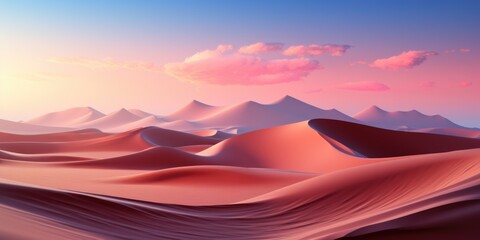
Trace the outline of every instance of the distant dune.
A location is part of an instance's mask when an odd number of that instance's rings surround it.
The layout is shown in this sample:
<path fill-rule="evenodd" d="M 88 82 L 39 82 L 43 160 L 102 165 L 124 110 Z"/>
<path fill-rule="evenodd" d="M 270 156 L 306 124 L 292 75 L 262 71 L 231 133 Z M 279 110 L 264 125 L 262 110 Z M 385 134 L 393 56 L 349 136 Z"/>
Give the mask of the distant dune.
<path fill-rule="evenodd" d="M 36 125 L 27 123 L 17 122 L 5 120 L 0 119 L 0 132 L 7 133 L 26 134 L 30 135 L 31 134 L 40 134 L 47 133 L 62 132 L 72 130 L 74 130 L 70 128 L 58 127 L 52 127 Z"/>

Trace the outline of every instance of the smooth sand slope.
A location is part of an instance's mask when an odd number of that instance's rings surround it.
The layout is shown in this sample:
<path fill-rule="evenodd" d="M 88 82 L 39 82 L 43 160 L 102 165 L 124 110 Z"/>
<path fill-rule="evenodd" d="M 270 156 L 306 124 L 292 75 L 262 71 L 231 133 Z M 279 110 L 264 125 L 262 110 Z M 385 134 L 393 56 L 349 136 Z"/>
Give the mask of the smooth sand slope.
<path fill-rule="evenodd" d="M 218 132 L 185 133 L 153 127 L 142 128 L 116 134 L 110 134 L 89 130 L 54 134 L 23 136 L 10 134 L 0 144 L 0 212 L 16 226 L 43 226 L 35 229 L 41 233 L 47 225 L 53 229 L 44 235 L 38 234 L 33 238 L 44 239 L 100 238 L 155 239 L 336 239 L 475 239 L 480 233 L 476 224 L 480 219 L 480 139 L 457 137 L 444 135 L 387 130 L 338 120 L 316 119 L 230 136 L 224 140 L 214 137 Z M 0 226 L 0 238 L 19 238 L 27 235 Z M 95 155 L 79 157 L 78 152 L 123 152 L 103 157 Z M 87 134 L 74 141 L 75 135 Z"/>

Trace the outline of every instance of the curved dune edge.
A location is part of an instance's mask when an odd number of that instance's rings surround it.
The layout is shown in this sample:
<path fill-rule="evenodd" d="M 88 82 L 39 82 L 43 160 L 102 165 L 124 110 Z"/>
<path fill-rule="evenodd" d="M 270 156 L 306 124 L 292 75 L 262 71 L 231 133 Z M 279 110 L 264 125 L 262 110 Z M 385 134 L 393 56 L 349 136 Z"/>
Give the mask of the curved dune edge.
<path fill-rule="evenodd" d="M 37 163 L 44 163 L 67 162 L 72 162 L 79 161 L 90 160 L 90 158 L 80 157 L 75 156 L 49 155 L 38 155 L 32 156 L 27 154 L 23 154 L 13 153 L 5 151 L 0 150 L 0 161 L 7 161 L 12 163 L 16 161 L 28 162 Z"/>
<path fill-rule="evenodd" d="M 19 134 L 7 133 L 0 132 L 0 142 L 67 142 L 74 141 L 91 139 L 108 136 L 112 134 L 102 132 L 96 129 L 81 129 L 83 130 L 78 130 L 66 132 L 48 133 L 44 134 L 24 135 Z"/>
<path fill-rule="evenodd" d="M 321 134 L 335 140 L 332 145 L 341 150 L 352 155 L 363 156 L 370 158 L 381 158 L 444 152 L 467 149 L 480 148 L 480 139 L 465 138 L 456 136 L 441 135 L 435 134 L 398 131 L 390 130 L 363 125 L 355 123 L 329 119 L 315 119 L 308 121 L 309 126 Z M 360 154 L 353 154 L 353 152 L 358 153 Z"/>
<path fill-rule="evenodd" d="M 478 234 L 478 222 L 480 219 L 480 201 L 479 199 L 451 203 L 425 210 L 416 213 L 392 220 L 363 227 L 348 234 L 340 239 L 423 239 L 448 239 L 454 236 L 458 239 L 475 239 Z"/>
<path fill-rule="evenodd" d="M 200 185 L 207 184 L 228 185 L 232 184 L 236 185 L 247 184 L 252 184 L 256 183 L 260 184 L 266 181 L 281 181 L 290 179 L 300 181 L 319 175 L 310 173 L 290 172 L 266 169 L 243 168 L 239 167 L 215 166 L 189 166 L 172 168 L 127 176 L 117 177 L 108 180 L 112 182 L 140 184 L 145 183 L 157 183 L 168 184 L 172 183 L 189 184 L 196 184 Z"/>

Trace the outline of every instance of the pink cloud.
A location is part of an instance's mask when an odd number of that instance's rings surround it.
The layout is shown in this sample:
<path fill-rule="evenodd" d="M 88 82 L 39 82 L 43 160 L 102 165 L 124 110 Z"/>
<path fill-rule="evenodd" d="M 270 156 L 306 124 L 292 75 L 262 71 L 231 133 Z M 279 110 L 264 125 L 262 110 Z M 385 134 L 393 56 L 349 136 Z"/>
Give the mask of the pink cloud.
<path fill-rule="evenodd" d="M 283 53 L 284 55 L 291 56 L 295 56 L 316 55 L 329 54 L 332 56 L 341 56 L 352 46 L 346 45 L 339 45 L 333 44 L 319 45 L 313 44 L 308 46 L 302 45 L 291 46 L 286 49 Z"/>
<path fill-rule="evenodd" d="M 209 59 L 221 56 L 224 53 L 229 51 L 233 49 L 233 45 L 221 44 L 222 45 L 218 45 L 216 49 L 212 50 L 206 50 L 196 53 L 195 54 L 191 56 L 186 58 L 185 61 L 186 63 L 200 61 L 205 59 Z"/>
<path fill-rule="evenodd" d="M 363 81 L 359 82 L 347 82 L 337 86 L 337 88 L 345 90 L 358 91 L 385 91 L 390 90 L 390 88 L 384 84 L 378 82 L 370 81 Z"/>
<path fill-rule="evenodd" d="M 462 81 L 460 84 L 460 86 L 465 87 L 471 87 L 473 84 L 473 82 L 469 81 Z"/>
<path fill-rule="evenodd" d="M 259 85 L 298 81 L 305 77 L 311 72 L 320 68 L 317 61 L 305 58 L 283 59 L 266 60 L 258 57 L 239 54 L 234 52 L 230 54 L 231 47 L 220 47 L 230 45 L 221 45 L 214 50 L 206 50 L 188 57 L 182 62 L 167 63 L 164 67 L 166 73 L 175 78 L 194 82 L 227 85 Z"/>
<path fill-rule="evenodd" d="M 151 71 L 160 71 L 163 69 L 159 66 L 155 65 L 155 63 L 147 61 L 128 61 L 110 58 L 105 58 L 101 59 L 81 57 L 56 57 L 48 60 L 51 62 L 65 64 L 77 65 L 90 68 L 99 69 L 111 68 L 116 69 L 146 70 Z"/>
<path fill-rule="evenodd" d="M 282 49 L 283 48 L 283 44 L 281 43 L 268 43 L 258 42 L 253 44 L 241 47 L 238 51 L 239 53 L 246 54 L 256 54 L 266 52 L 277 51 Z"/>
<path fill-rule="evenodd" d="M 458 49 L 459 50 L 455 49 L 445 50 L 444 52 L 448 54 L 453 53 L 459 52 L 460 53 L 467 53 L 471 52 L 471 49 L 469 48 L 462 48 Z"/>
<path fill-rule="evenodd" d="M 421 51 L 412 50 L 408 51 L 405 51 L 398 55 L 387 58 L 375 60 L 370 66 L 373 67 L 383 69 L 409 69 L 419 65 L 423 63 L 428 57 L 438 55 L 438 52 L 428 51 Z"/>

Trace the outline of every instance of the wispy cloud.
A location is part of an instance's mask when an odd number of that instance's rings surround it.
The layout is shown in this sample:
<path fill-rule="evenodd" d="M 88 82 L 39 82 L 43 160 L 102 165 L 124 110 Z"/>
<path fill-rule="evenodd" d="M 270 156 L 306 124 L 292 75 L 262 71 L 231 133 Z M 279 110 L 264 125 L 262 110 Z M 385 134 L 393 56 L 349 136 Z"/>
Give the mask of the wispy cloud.
<path fill-rule="evenodd" d="M 452 49 L 446 50 L 443 52 L 447 54 L 460 53 L 467 53 L 471 52 L 471 49 L 469 48 L 462 48 L 458 49 Z"/>
<path fill-rule="evenodd" d="M 98 69 L 126 69 L 135 70 L 158 71 L 162 71 L 162 67 L 158 66 L 154 63 L 149 61 L 129 61 L 111 58 L 102 58 L 102 59 L 83 57 L 56 57 L 48 59 L 48 61 L 56 63 L 64 64 L 77 65 L 89 68 Z"/>
<path fill-rule="evenodd" d="M 282 49 L 284 45 L 283 43 L 268 43 L 258 42 L 253 44 L 245 46 L 239 48 L 238 52 L 244 54 L 257 54 L 267 52 L 277 51 Z"/>
<path fill-rule="evenodd" d="M 341 84 L 337 86 L 338 89 L 354 91 L 372 91 L 376 92 L 381 91 L 387 91 L 391 89 L 386 85 L 382 83 L 373 81 L 361 81 L 359 82 L 348 82 Z"/>
<path fill-rule="evenodd" d="M 192 81 L 190 82 L 217 84 L 224 85 L 260 85 L 281 83 L 301 80 L 315 70 L 321 68 L 316 60 L 305 58 L 297 58 L 289 59 L 283 58 L 268 60 L 255 56 L 240 54 L 234 51 L 232 45 L 219 45 L 215 50 L 206 50 L 196 53 L 191 56 L 186 58 L 183 62 L 177 62 L 169 63 L 164 66 L 165 72 L 169 75 L 178 79 Z"/>
<path fill-rule="evenodd" d="M 284 55 L 291 56 L 308 56 L 306 55 L 315 56 L 325 54 L 329 54 L 332 56 L 341 56 L 352 46 L 348 45 L 345 45 L 329 44 L 321 45 L 313 44 L 308 46 L 304 45 L 289 46 L 283 53 Z"/>
<path fill-rule="evenodd" d="M 412 50 L 408 51 L 405 51 L 398 55 L 393 56 L 388 58 L 380 59 L 376 60 L 369 66 L 382 69 L 409 69 L 419 65 L 426 61 L 428 57 L 438 55 L 438 52 L 429 51 L 425 51 Z"/>

